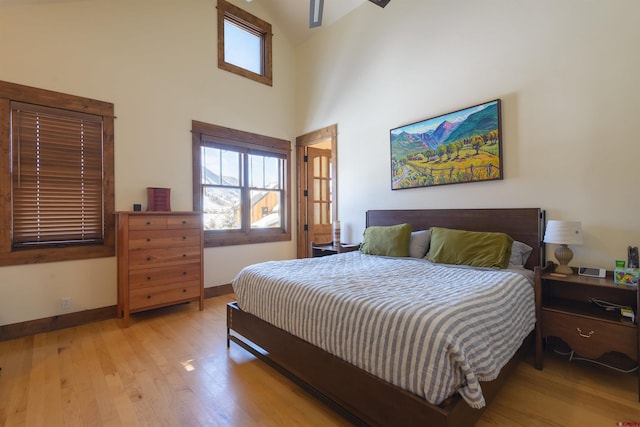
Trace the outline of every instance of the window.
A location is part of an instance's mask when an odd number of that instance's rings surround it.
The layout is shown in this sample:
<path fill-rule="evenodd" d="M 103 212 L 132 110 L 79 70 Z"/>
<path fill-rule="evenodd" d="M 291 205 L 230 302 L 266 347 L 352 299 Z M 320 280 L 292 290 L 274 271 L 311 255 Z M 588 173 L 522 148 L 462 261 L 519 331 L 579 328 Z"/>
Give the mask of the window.
<path fill-rule="evenodd" d="M 291 240 L 289 207 L 290 165 L 291 142 L 200 122 L 192 121 L 193 145 L 194 199 L 194 210 L 203 211 L 203 222 L 206 247 Z"/>
<path fill-rule="evenodd" d="M 0 173 L 0 195 L 2 215 L 2 228 L 0 232 L 0 265 L 10 265 L 111 256 L 115 255 L 113 169 L 113 104 L 4 82 L 0 82 L 0 149 L 3 164 Z"/>
<path fill-rule="evenodd" d="M 218 0 L 218 64 L 219 68 L 271 86 L 272 82 L 272 37 L 270 24 L 223 0 Z"/>

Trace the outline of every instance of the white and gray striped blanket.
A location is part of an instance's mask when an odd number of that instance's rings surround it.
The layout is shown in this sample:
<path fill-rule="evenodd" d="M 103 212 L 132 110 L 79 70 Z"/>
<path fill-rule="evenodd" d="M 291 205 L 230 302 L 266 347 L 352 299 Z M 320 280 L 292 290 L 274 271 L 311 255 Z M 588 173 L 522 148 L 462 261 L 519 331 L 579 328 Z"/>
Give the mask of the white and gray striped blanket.
<path fill-rule="evenodd" d="M 386 381 L 425 398 L 429 403 L 438 404 L 457 391 L 473 408 L 482 408 L 485 404 L 479 381 L 493 381 L 535 326 L 534 291 L 529 279 L 515 271 L 464 268 L 434 264 L 422 259 L 382 257 L 362 254 L 356 251 L 328 257 L 267 262 L 245 267 L 232 282 L 240 308 Z"/>

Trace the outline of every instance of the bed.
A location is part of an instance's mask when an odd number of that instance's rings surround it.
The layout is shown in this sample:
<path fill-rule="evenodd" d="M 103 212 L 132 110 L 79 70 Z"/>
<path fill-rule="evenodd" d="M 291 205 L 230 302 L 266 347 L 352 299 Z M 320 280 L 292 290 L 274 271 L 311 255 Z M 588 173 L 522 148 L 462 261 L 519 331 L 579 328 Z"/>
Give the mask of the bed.
<path fill-rule="evenodd" d="M 356 424 L 376 425 L 464 426 L 473 424 L 480 416 L 485 403 L 489 403 L 517 360 L 516 354 L 532 330 L 535 317 L 523 320 L 514 343 L 506 350 L 501 348 L 494 362 L 491 352 L 471 344 L 445 360 L 435 349 L 445 346 L 438 343 L 414 338 L 428 335 L 429 324 L 419 325 L 424 318 L 450 319 L 447 311 L 436 313 L 439 309 L 457 310 L 468 318 L 448 322 L 453 338 L 466 334 L 464 339 L 450 338 L 437 330 L 433 334 L 455 348 L 477 332 L 471 330 L 476 309 L 480 314 L 482 307 L 460 310 L 468 302 L 458 302 L 448 309 L 440 304 L 430 309 L 408 307 L 413 317 L 395 319 L 394 312 L 376 314 L 368 308 L 351 315 L 351 299 L 374 301 L 378 296 L 360 295 L 360 280 L 369 274 L 381 282 L 387 282 L 408 298 L 381 296 L 388 299 L 387 308 L 401 309 L 420 297 L 415 288 L 405 287 L 404 280 L 411 282 L 424 271 L 432 269 L 435 276 L 442 274 L 448 286 L 469 281 L 470 269 L 443 266 L 418 259 L 392 259 L 353 252 L 320 259 L 286 261 L 245 269 L 233 283 L 240 303 L 229 303 L 227 311 L 227 344 L 235 342 L 307 389 Z M 533 249 L 524 266 L 528 271 L 543 263 L 542 238 L 544 212 L 537 208 L 515 209 L 418 210 L 379 210 L 367 212 L 366 225 L 372 228 L 408 223 L 414 231 L 440 227 L 478 232 L 502 232 Z M 370 348 L 393 348 L 373 342 L 371 337 L 357 327 L 365 317 L 379 319 L 375 324 L 396 328 L 381 334 L 383 342 L 406 341 L 416 353 L 387 351 L 382 357 Z M 518 289 L 533 306 L 532 287 L 516 272 L 484 269 L 473 274 L 500 276 L 505 285 L 495 286 L 497 298 L 504 298 L 496 289 Z M 259 283 L 267 276 L 273 276 L 286 293 L 282 295 L 268 293 L 251 296 L 247 288 L 267 289 Z M 308 275 L 326 278 L 317 281 L 315 288 L 297 288 L 298 284 L 307 281 L 304 274 L 286 270 L 288 265 L 302 270 L 296 263 L 304 262 L 304 270 L 319 273 Z M 492 322 L 506 324 L 511 322 L 494 318 L 501 306 L 488 303 L 486 322 L 474 322 L 484 327 Z M 476 358 L 492 366 L 489 371 L 478 374 L 473 370 L 460 370 L 459 366 L 478 366 Z M 295 311 L 318 315 L 321 321 L 293 322 Z M 532 309 L 519 308 L 504 303 L 506 317 Z M 409 273 L 400 285 L 396 281 L 394 267 Z M 448 364 L 452 358 L 456 365 L 454 371 L 438 371 L 440 365 Z M 426 369 L 436 375 L 424 384 L 420 378 Z M 413 365 L 394 359 L 394 353 L 404 354 Z M 453 389 L 434 385 L 434 377 L 437 382 L 459 384 Z M 332 291 L 317 302 L 309 299 L 309 295 L 322 295 Z M 405 328 L 407 323 L 416 324 L 420 334 Z M 344 325 L 353 335 L 336 333 Z M 506 341 L 498 331 L 496 345 Z M 315 329 L 328 329 L 326 336 L 319 333 Z M 340 289 L 341 296 L 335 296 L 335 288 Z M 371 366 L 384 367 L 379 372 Z M 457 276 L 448 278 L 453 270 Z M 375 328 L 367 326 L 363 331 Z"/>

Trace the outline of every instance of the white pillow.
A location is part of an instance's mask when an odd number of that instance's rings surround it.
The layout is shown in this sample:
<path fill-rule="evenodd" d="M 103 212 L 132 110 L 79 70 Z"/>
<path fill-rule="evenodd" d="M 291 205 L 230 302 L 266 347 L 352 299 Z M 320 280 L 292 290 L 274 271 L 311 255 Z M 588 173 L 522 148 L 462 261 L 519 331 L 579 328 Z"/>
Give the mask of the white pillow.
<path fill-rule="evenodd" d="M 429 250 L 431 231 L 429 230 L 422 230 L 418 231 L 415 231 L 411 233 L 409 249 L 409 256 L 416 258 L 423 258 Z"/>

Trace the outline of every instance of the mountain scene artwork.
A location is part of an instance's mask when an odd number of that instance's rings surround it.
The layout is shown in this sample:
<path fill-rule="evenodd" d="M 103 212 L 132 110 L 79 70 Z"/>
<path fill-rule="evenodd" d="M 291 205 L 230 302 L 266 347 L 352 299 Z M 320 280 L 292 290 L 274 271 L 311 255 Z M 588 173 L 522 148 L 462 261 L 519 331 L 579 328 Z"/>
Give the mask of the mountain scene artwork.
<path fill-rule="evenodd" d="M 391 150 L 391 178 L 393 190 L 451 184 L 502 179 L 500 99 L 499 99 L 393 129 L 390 130 Z"/>

